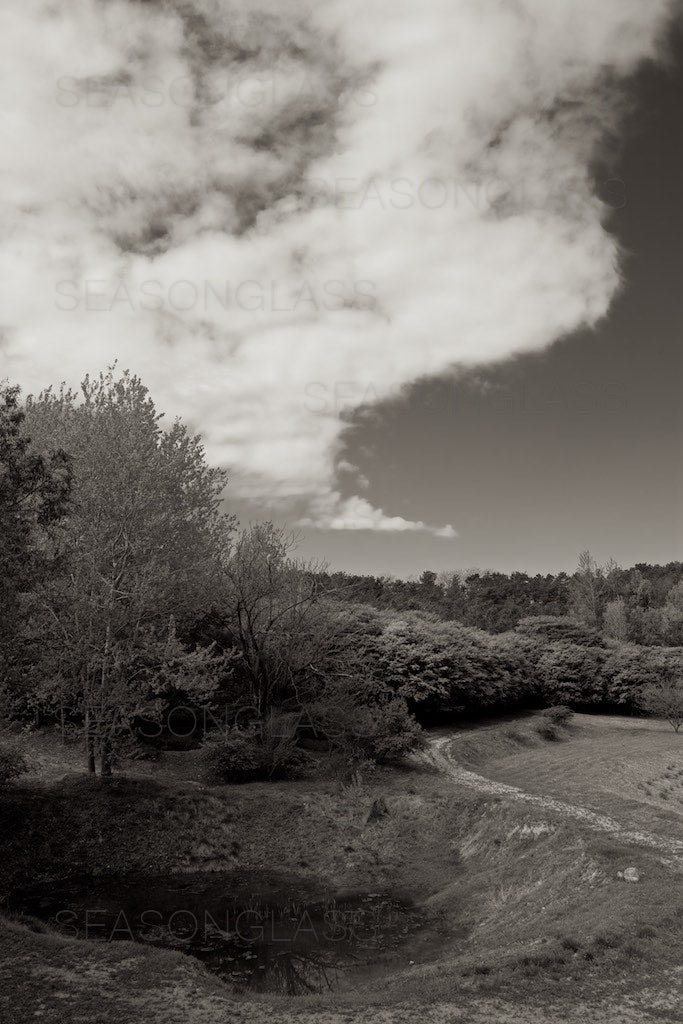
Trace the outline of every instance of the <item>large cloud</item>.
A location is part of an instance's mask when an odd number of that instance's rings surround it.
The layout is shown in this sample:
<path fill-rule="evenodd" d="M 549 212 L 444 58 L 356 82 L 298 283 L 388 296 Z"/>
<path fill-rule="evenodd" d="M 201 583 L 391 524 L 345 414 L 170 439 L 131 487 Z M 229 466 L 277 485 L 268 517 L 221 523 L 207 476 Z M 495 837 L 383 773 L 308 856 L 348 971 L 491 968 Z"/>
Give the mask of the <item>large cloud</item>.
<path fill-rule="evenodd" d="M 231 468 L 234 493 L 332 529 L 430 529 L 449 537 L 453 529 L 412 523 L 372 507 L 365 498 L 342 493 L 336 468 L 345 421 L 358 407 L 389 399 L 415 380 L 537 349 L 605 314 L 619 284 L 617 251 L 590 170 L 621 109 L 620 82 L 644 59 L 657 56 L 674 0 L 395 0 L 288 0 L 147 0 L 27 0 L 0 13 L 3 153 L 0 192 L 4 234 L 0 251 L 2 372 L 31 388 L 100 368 L 114 359 L 142 374 L 161 407 L 186 417 L 204 433 L 210 456 Z"/>

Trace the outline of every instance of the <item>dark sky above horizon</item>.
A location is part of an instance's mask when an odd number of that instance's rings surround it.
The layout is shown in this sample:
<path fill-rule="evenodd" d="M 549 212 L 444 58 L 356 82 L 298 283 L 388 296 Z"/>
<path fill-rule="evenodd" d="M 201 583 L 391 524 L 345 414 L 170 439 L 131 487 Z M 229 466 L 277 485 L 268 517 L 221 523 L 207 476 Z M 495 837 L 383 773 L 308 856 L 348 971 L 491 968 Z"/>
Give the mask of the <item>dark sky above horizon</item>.
<path fill-rule="evenodd" d="M 579 551 L 588 547 L 600 562 L 612 557 L 625 566 L 641 561 L 660 563 L 683 558 L 683 301 L 683 124 L 683 32 L 678 31 L 667 67 L 646 64 L 632 81 L 631 106 L 620 140 L 615 140 L 609 165 L 595 172 L 616 201 L 610 228 L 623 248 L 623 286 L 607 317 L 595 330 L 570 335 L 543 353 L 525 356 L 460 379 L 427 381 L 414 387 L 404 400 L 373 409 L 369 417 L 357 417 L 347 433 L 344 456 L 371 480 L 367 496 L 376 505 L 408 518 L 453 523 L 459 536 L 449 541 L 424 534 L 305 532 L 302 552 L 327 559 L 334 568 L 406 576 L 425 569 L 482 568 L 547 572 L 573 568 Z"/>

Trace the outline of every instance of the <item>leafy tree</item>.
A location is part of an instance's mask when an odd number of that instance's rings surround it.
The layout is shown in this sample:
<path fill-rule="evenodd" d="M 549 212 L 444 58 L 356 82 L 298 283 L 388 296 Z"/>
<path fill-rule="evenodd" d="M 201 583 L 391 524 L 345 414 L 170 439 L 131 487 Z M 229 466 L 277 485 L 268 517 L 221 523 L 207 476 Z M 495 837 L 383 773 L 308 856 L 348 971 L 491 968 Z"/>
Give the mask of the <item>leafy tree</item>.
<path fill-rule="evenodd" d="M 325 739 L 333 749 L 340 750 L 357 759 L 378 763 L 396 763 L 423 745 L 422 731 L 408 709 L 405 699 L 396 695 L 379 681 L 372 681 L 357 676 L 326 680 L 317 699 L 307 708 L 305 724 L 309 723 L 315 735 Z"/>
<path fill-rule="evenodd" d="M 264 719 L 274 707 L 290 701 L 301 704 L 311 700 L 325 678 L 341 672 L 352 673 L 357 654 L 350 639 L 351 627 L 348 615 L 338 603 L 330 600 L 337 592 L 317 563 L 303 561 L 293 556 L 297 537 L 271 523 L 255 524 L 239 534 L 225 569 L 226 588 L 223 620 L 234 648 L 239 653 L 243 701 L 251 706 L 258 718 Z"/>
<path fill-rule="evenodd" d="M 663 609 L 658 607 L 641 607 L 637 606 L 629 612 L 629 640 L 644 646 L 655 646 L 664 644 L 666 628 L 663 618 Z"/>
<path fill-rule="evenodd" d="M 622 642 L 626 642 L 628 631 L 628 625 L 625 606 L 625 602 L 621 596 L 607 603 L 603 618 L 603 631 L 605 635 L 615 640 Z"/>
<path fill-rule="evenodd" d="M 606 685 L 602 671 L 606 655 L 605 651 L 597 647 L 561 641 L 549 644 L 539 658 L 538 665 L 543 691 L 548 702 L 573 706 L 582 706 L 586 707 L 604 705 L 606 701 Z"/>
<path fill-rule="evenodd" d="M 414 613 L 389 622 L 381 637 L 380 654 L 375 671 L 396 693 L 405 698 L 421 720 L 456 711 L 480 711 L 487 708 L 512 704 L 532 688 L 523 643 L 516 644 L 507 636 L 493 637 L 483 631 L 441 622 Z"/>
<path fill-rule="evenodd" d="M 69 459 L 61 449 L 42 455 L 36 452 L 24 430 L 24 413 L 20 406 L 18 387 L 0 387 L 0 684 L 7 683 L 11 671 L 21 662 L 26 640 L 24 627 L 28 614 L 31 594 L 38 580 L 48 569 L 50 558 L 49 531 L 64 513 L 70 492 L 71 475 Z"/>
<path fill-rule="evenodd" d="M 673 644 L 683 644 L 683 579 L 669 590 L 667 594 L 666 602 L 662 609 L 661 618 L 662 630 L 666 637 L 667 642 Z"/>
<path fill-rule="evenodd" d="M 41 673 L 48 682 L 38 693 L 39 699 L 68 702 L 82 720 L 88 768 L 93 772 L 99 755 L 103 774 L 110 773 L 112 750 L 134 715 L 153 715 L 165 687 L 181 685 L 210 692 L 215 673 L 224 667 L 208 650 L 187 651 L 181 637 L 196 617 L 220 601 L 221 552 L 229 540 L 234 521 L 221 510 L 221 497 L 226 481 L 224 473 L 206 466 L 202 445 L 178 420 L 165 432 L 151 399 L 140 379 L 125 372 L 117 379 L 111 370 L 94 380 L 85 377 L 80 396 L 69 390 L 47 391 L 27 404 L 27 424 L 36 441 L 47 448 L 57 441 L 73 459 L 72 508 L 58 535 L 63 571 L 42 589 L 37 627 L 45 640 Z"/>
<path fill-rule="evenodd" d="M 605 682 L 607 699 L 610 704 L 634 711 L 640 707 L 640 695 L 646 687 L 655 686 L 672 671 L 682 664 L 681 651 L 657 647 L 652 648 L 629 644 L 620 644 L 609 651 L 605 660 L 602 671 Z"/>
<path fill-rule="evenodd" d="M 639 705 L 646 711 L 651 714 L 664 719 L 670 723 L 677 734 L 683 724 L 683 680 L 679 679 L 668 678 L 657 683 L 646 686 L 642 692 Z"/>
<path fill-rule="evenodd" d="M 525 637 L 544 643 L 563 641 L 586 646 L 600 646 L 603 641 L 597 630 L 574 618 L 562 616 L 531 616 L 521 620 L 516 627 L 515 632 Z"/>
<path fill-rule="evenodd" d="M 584 550 L 579 556 L 578 568 L 572 580 L 571 589 L 571 611 L 574 616 L 591 627 L 597 628 L 600 619 L 601 605 L 604 593 L 604 572 L 591 555 L 589 550 Z"/>

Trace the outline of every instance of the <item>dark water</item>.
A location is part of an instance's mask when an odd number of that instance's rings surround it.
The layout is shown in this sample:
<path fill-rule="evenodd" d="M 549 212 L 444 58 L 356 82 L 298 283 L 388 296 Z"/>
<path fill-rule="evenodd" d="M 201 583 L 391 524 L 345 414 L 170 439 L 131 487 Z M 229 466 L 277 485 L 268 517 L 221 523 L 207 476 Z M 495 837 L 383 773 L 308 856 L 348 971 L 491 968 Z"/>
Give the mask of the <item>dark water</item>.
<path fill-rule="evenodd" d="M 221 874 L 134 878 L 97 877 L 54 884 L 15 894 L 9 908 L 49 922 L 65 934 L 98 941 L 134 940 L 183 951 L 201 960 L 207 968 L 240 989 L 298 994 L 336 989 L 374 972 L 383 974 L 413 958 L 408 946 L 423 922 L 417 909 L 389 893 L 369 893 L 340 897 L 314 891 L 303 882 L 283 877 L 243 874 Z"/>

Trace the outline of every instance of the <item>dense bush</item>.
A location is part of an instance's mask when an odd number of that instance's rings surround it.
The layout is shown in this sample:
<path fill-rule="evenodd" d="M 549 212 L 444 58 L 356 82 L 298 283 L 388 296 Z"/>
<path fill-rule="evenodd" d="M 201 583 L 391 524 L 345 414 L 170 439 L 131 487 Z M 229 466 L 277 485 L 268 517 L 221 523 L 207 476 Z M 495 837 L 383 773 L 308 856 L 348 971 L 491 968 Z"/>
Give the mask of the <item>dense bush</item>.
<path fill-rule="evenodd" d="M 262 780 L 291 778 L 303 773 L 310 761 L 309 756 L 287 735 L 280 736 L 252 730 L 242 730 L 234 728 L 218 739 L 207 740 L 202 751 L 202 759 L 205 780 L 213 784 L 230 783 L 243 783 Z"/>
<path fill-rule="evenodd" d="M 420 721 L 427 721 L 444 712 L 477 712 L 483 709 L 509 706 L 526 697 L 532 686 L 532 672 L 528 658 L 528 646 L 516 642 L 510 635 L 494 637 L 480 630 L 437 621 L 427 617 L 411 614 L 389 622 L 377 645 L 379 655 L 375 668 L 376 677 L 381 679 L 399 695 L 405 699 Z"/>
<path fill-rule="evenodd" d="M 397 763 L 408 754 L 421 748 L 424 742 L 421 728 L 409 711 L 405 700 L 376 683 L 348 681 L 345 685 L 339 683 L 325 688 L 318 700 L 307 709 L 306 716 L 318 736 L 324 737 L 332 748 L 374 763 Z"/>
<path fill-rule="evenodd" d="M 606 651 L 600 648 L 580 645 L 572 642 L 563 641 L 547 644 L 538 661 L 538 666 L 543 696 L 549 701 L 580 707 L 603 706 L 606 702 L 606 681 L 603 674 L 603 668 L 606 657 Z"/>
<path fill-rule="evenodd" d="M 523 618 L 515 628 L 514 632 L 544 643 L 564 642 L 586 646 L 601 646 L 604 641 L 599 632 L 579 620 L 565 616 L 536 616 Z"/>
<path fill-rule="evenodd" d="M 573 709 L 598 709 L 617 708 L 637 713 L 643 688 L 656 684 L 667 675 L 683 671 L 683 651 L 679 648 L 644 648 L 603 637 L 593 629 L 572 618 L 543 616 L 523 619 L 513 631 L 494 635 L 417 612 L 385 613 L 382 632 L 374 631 L 369 646 L 368 674 L 406 700 L 409 708 L 421 723 L 431 723 L 454 713 L 475 714 L 518 706 L 551 705 Z"/>
<path fill-rule="evenodd" d="M 28 766 L 24 757 L 19 751 L 13 748 L 0 748 L 0 787 L 7 785 L 7 783 L 20 776 L 28 771 Z"/>

